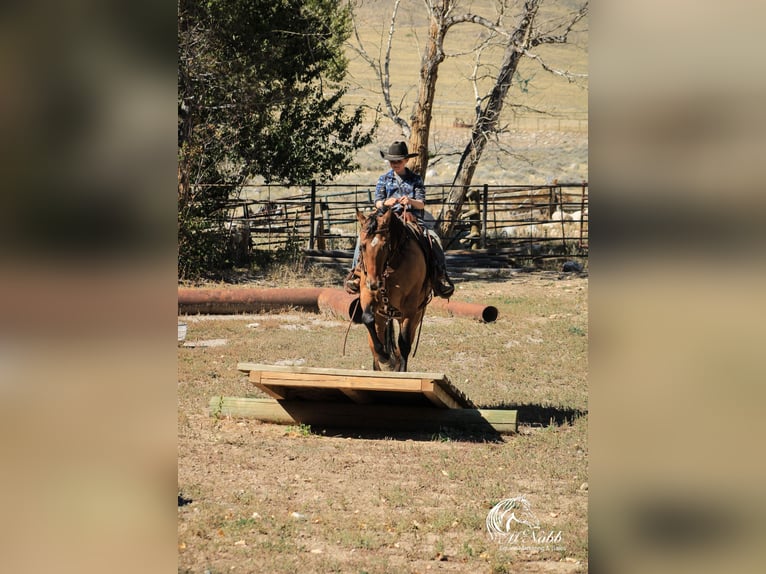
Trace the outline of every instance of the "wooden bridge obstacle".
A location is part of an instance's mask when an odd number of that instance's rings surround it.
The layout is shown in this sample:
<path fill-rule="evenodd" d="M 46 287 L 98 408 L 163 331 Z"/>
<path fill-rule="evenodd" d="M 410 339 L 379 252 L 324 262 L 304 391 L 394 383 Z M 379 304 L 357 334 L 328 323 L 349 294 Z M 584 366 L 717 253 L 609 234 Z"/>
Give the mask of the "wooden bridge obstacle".
<path fill-rule="evenodd" d="M 248 374 L 250 382 L 271 398 L 211 397 L 209 404 L 210 415 L 254 418 L 267 422 L 283 424 L 304 424 L 317 427 L 377 430 L 418 431 L 438 431 L 447 427 L 494 434 L 517 432 L 517 410 L 478 409 L 466 395 L 452 384 L 447 377 L 439 373 L 411 372 L 407 373 L 265 365 L 253 363 L 239 363 L 237 369 Z"/>

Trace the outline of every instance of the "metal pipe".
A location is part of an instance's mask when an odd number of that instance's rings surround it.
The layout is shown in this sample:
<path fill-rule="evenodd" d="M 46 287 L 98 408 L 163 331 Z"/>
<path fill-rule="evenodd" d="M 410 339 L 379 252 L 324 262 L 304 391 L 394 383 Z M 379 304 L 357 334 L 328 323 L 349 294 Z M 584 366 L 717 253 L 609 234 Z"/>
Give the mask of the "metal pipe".
<path fill-rule="evenodd" d="M 494 322 L 498 316 L 498 310 L 496 307 L 472 303 L 434 298 L 429 305 L 439 309 L 445 310 L 452 315 L 472 317 L 480 321 L 487 323 Z"/>
<path fill-rule="evenodd" d="M 325 288 L 190 288 L 178 287 L 178 304 L 179 314 L 233 314 L 265 311 L 283 308 L 298 307 L 312 311 L 326 311 L 331 312 L 346 320 L 351 320 L 360 324 L 362 312 L 358 296 L 349 295 L 340 289 Z M 436 298 L 429 304 L 434 307 L 445 310 L 452 315 L 472 317 L 486 323 L 494 322 L 498 315 L 497 307 Z"/>
<path fill-rule="evenodd" d="M 330 312 L 347 321 L 352 319 L 354 323 L 361 324 L 362 311 L 358 296 L 347 294 L 344 290 L 326 288 L 328 289 L 322 289 L 318 297 L 317 304 L 320 311 L 325 312 Z"/>
<path fill-rule="evenodd" d="M 317 301 L 322 288 L 188 288 L 178 287 L 178 301 L 179 313 L 228 314 L 259 312 L 281 308 L 300 307 L 310 310 L 318 310 Z"/>

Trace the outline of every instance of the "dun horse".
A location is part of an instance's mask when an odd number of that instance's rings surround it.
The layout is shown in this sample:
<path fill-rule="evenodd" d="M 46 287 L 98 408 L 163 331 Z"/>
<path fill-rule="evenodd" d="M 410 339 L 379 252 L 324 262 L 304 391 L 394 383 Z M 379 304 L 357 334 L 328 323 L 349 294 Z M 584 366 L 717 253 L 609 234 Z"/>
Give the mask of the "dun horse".
<path fill-rule="evenodd" d="M 423 249 L 416 238 L 418 232 L 413 229 L 413 224 L 405 222 L 391 210 L 377 212 L 367 217 L 357 211 L 357 217 L 361 225 L 360 244 L 361 273 L 360 290 L 360 303 L 363 311 L 362 320 L 368 331 L 368 340 L 373 356 L 373 370 L 406 371 L 409 356 L 431 294 L 431 286 L 428 275 L 428 266 Z M 398 323 L 399 331 L 397 340 L 394 329 L 394 320 Z"/>

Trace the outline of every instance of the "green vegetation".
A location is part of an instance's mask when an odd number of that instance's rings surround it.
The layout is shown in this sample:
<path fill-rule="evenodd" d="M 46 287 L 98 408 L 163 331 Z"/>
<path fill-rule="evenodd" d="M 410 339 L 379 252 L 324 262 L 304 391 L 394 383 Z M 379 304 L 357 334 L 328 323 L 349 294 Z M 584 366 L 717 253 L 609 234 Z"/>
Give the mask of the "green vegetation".
<path fill-rule="evenodd" d="M 351 32 L 349 6 L 330 0 L 180 0 L 178 22 L 178 211 L 179 275 L 186 278 L 231 265 L 235 258 L 228 241 L 233 231 L 226 228 L 222 206 L 244 182 L 257 175 L 268 181 L 305 184 L 313 178 L 330 179 L 353 168 L 353 152 L 369 143 L 375 128 L 362 129 L 363 110 L 358 106 L 349 115 L 341 101 L 345 91 L 342 83 L 348 68 L 342 45 Z"/>

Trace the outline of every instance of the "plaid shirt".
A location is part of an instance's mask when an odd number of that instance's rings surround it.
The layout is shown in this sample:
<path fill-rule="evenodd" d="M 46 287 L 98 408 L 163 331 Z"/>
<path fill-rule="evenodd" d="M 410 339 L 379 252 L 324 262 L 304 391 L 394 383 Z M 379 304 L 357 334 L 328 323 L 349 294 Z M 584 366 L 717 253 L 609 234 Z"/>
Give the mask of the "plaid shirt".
<path fill-rule="evenodd" d="M 391 197 L 401 197 L 406 195 L 414 199 L 425 201 L 426 196 L 424 184 L 422 179 L 419 175 L 407 168 L 406 167 L 404 176 L 400 177 L 396 175 L 395 171 L 392 169 L 380 177 L 376 185 L 374 203 L 384 200 Z M 423 224 L 424 210 L 415 208 L 409 208 L 420 224 Z M 397 212 L 402 210 L 403 206 L 396 204 L 393 209 Z"/>

